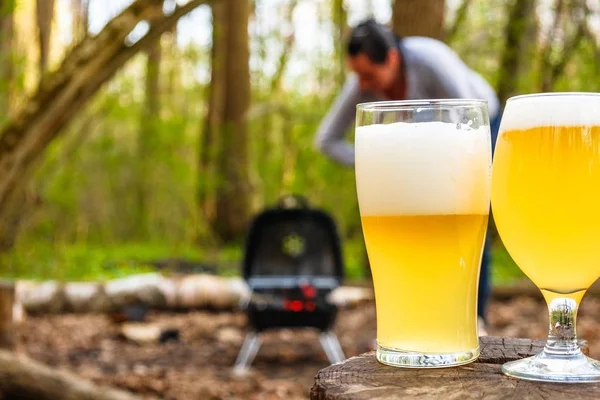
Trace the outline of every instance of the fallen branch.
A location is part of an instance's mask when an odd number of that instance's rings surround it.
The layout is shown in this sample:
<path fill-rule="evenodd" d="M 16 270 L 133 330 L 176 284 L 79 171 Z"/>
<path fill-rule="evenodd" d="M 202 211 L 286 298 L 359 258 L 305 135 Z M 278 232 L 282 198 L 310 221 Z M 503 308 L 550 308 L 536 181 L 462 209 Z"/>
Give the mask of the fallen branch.
<path fill-rule="evenodd" d="M 129 393 L 104 386 L 97 385 L 68 372 L 49 367 L 23 356 L 0 350 L 0 398 L 5 399 L 34 400 L 137 400 L 141 398 Z"/>

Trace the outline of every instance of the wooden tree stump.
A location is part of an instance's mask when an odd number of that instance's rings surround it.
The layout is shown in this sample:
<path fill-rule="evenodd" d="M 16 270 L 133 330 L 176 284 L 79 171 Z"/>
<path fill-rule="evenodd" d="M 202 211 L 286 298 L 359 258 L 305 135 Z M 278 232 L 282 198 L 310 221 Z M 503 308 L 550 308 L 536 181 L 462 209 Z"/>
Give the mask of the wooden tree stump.
<path fill-rule="evenodd" d="M 0 282 L 0 348 L 7 349 L 11 349 L 15 346 L 13 326 L 13 307 L 15 299 L 15 288 L 14 284 L 7 282 Z"/>
<path fill-rule="evenodd" d="M 342 363 L 333 365 L 318 372 L 310 394 L 312 400 L 409 399 L 501 399 L 597 399 L 600 392 L 600 384 L 556 384 L 532 382 L 507 377 L 501 373 L 500 368 L 502 363 L 528 357 L 541 351 L 545 341 L 534 341 L 527 339 L 518 339 L 494 337 L 480 337 L 481 355 L 476 362 L 459 367 L 435 369 L 408 369 L 385 366 L 377 361 L 373 352 L 350 358 Z M 584 353 L 588 353 L 587 343 L 581 342 Z"/>

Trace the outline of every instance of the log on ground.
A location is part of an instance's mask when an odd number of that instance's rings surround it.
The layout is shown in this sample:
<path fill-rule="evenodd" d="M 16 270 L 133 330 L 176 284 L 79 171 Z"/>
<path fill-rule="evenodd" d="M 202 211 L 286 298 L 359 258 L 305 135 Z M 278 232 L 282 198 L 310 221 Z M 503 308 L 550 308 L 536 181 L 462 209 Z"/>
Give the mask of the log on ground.
<path fill-rule="evenodd" d="M 68 372 L 49 367 L 30 359 L 22 355 L 18 355 L 4 350 L 0 350 L 0 399 L 7 400 L 141 400 L 141 398 L 127 392 L 95 384 Z"/>

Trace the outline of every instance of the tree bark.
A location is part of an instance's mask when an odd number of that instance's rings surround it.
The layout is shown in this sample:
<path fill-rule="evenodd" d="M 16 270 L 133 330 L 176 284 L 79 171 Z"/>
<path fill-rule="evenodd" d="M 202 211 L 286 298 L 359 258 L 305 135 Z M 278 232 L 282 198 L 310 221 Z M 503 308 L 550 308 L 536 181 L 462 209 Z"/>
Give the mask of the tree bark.
<path fill-rule="evenodd" d="M 37 92 L 26 104 L 0 131 L 0 222 L 10 218 L 11 211 L 9 206 L 19 192 L 25 185 L 27 177 L 35 162 L 61 131 L 105 83 L 129 60 L 140 51 L 148 48 L 160 35 L 174 26 L 180 17 L 188 13 L 209 0 L 192 0 L 176 8 L 174 12 L 167 16 L 162 13 L 162 0 L 137 0 L 120 14 L 108 23 L 98 35 L 86 38 L 67 55 L 59 69 L 44 76 Z M 150 29 L 144 37 L 134 44 L 128 44 L 124 41 L 134 27 L 142 20 L 149 21 Z M 0 243 L 7 232 L 0 225 Z"/>
<path fill-rule="evenodd" d="M 54 6 L 54 0 L 36 0 L 36 18 L 38 29 L 39 51 L 40 58 L 39 59 L 39 69 L 40 77 L 43 75 L 47 68 L 51 34 Z"/>
<path fill-rule="evenodd" d="M 424 36 L 442 40 L 444 35 L 444 26 L 445 0 L 394 0 L 392 20 L 393 31 L 398 35 L 403 36 Z"/>
<path fill-rule="evenodd" d="M 501 104 L 504 104 L 507 99 L 518 91 L 519 75 L 519 70 L 523 64 L 524 60 L 527 55 L 524 49 L 524 42 L 527 37 L 526 33 L 535 17 L 536 0 L 515 0 L 509 11 L 509 16 L 507 25 L 505 31 L 505 44 L 501 60 L 497 93 Z"/>
<path fill-rule="evenodd" d="M 224 242 L 233 242 L 242 238 L 249 217 L 250 191 L 248 170 L 247 114 L 250 104 L 249 51 L 248 22 L 250 7 L 249 0 L 224 0 L 213 6 L 213 26 L 212 77 L 209 98 L 209 107 L 200 156 L 201 175 L 199 185 L 199 191 L 204 203 L 200 206 L 213 232 Z M 208 178 L 208 182 L 201 181 Z"/>

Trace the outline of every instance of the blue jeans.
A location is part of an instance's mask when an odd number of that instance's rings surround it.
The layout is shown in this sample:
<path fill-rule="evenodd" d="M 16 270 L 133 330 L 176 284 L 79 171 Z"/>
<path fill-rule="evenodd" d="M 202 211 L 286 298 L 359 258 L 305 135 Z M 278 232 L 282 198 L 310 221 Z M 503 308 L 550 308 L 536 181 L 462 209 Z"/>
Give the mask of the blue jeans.
<path fill-rule="evenodd" d="M 491 287 L 490 282 L 490 267 L 492 242 L 491 240 L 490 229 L 488 229 L 485 241 L 481 264 L 478 295 L 478 315 L 487 321 L 486 316 L 487 305 L 490 294 Z M 502 112 L 501 109 L 497 116 L 490 121 L 490 125 L 492 144 L 492 151 L 494 151 L 500 124 Z"/>
<path fill-rule="evenodd" d="M 481 263 L 481 267 L 479 280 L 478 303 L 478 316 L 487 321 L 486 314 L 487 305 L 490 293 L 491 286 L 490 283 L 490 270 L 489 266 L 491 253 L 491 241 L 489 232 L 489 228 L 486 236 L 484 248 Z"/>

